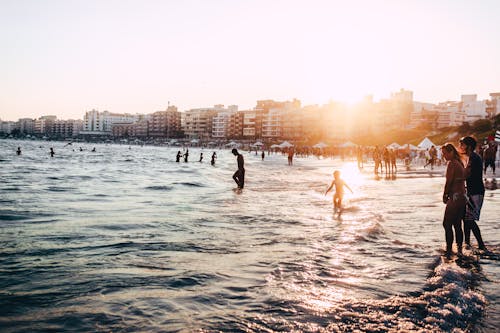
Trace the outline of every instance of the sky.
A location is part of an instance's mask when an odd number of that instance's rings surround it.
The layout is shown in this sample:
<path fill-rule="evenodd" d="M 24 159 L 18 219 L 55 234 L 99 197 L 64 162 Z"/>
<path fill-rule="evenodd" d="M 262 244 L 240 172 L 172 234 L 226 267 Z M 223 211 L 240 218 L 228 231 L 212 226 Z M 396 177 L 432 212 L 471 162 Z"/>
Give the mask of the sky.
<path fill-rule="evenodd" d="M 122 113 L 150 113 L 166 109 L 168 104 L 177 106 L 180 111 L 219 104 L 238 105 L 240 110 L 254 108 L 257 100 L 270 99 L 281 101 L 297 98 L 305 105 L 325 104 L 332 100 L 354 104 L 368 94 L 379 100 L 402 88 L 414 91 L 414 100 L 435 103 L 448 100 L 459 100 L 462 94 L 477 94 L 479 99 L 489 99 L 489 92 L 500 92 L 500 1 L 494 0 L 303 0 L 0 0 L 0 119 L 38 118 L 43 115 L 55 115 L 60 119 L 82 119 L 86 111 L 93 109 Z"/>

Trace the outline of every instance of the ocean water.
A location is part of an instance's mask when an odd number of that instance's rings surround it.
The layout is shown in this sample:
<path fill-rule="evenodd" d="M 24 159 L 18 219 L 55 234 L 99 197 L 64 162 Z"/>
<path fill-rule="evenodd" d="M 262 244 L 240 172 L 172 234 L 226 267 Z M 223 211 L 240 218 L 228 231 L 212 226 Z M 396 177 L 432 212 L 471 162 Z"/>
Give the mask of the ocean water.
<path fill-rule="evenodd" d="M 487 190 L 479 225 L 490 253 L 468 252 L 463 261 L 445 262 L 441 256 L 444 246 L 442 190 L 444 168 L 400 172 L 396 178 L 374 179 L 370 165 L 360 172 L 353 161 L 334 159 L 296 158 L 293 166 L 288 166 L 286 157 L 278 154 L 261 159 L 253 153 L 244 152 L 246 171 L 245 189 L 239 193 L 231 177 L 236 168 L 236 160 L 229 150 L 215 150 L 219 156 L 214 167 L 209 164 L 212 150 L 204 149 L 204 162 L 198 163 L 200 149 L 190 149 L 190 163 L 175 163 L 176 148 L 76 143 L 0 140 L 0 331 L 5 332 L 286 332 L 415 331 L 494 332 L 500 329 L 499 309 L 500 191 Z M 331 194 L 323 196 L 335 169 L 341 170 L 343 177 L 355 193 L 346 192 L 343 215 L 333 214 Z M 14 153 L 19 145 L 24 150 L 20 157 Z M 56 153 L 52 159 L 48 153 L 52 145 Z"/>

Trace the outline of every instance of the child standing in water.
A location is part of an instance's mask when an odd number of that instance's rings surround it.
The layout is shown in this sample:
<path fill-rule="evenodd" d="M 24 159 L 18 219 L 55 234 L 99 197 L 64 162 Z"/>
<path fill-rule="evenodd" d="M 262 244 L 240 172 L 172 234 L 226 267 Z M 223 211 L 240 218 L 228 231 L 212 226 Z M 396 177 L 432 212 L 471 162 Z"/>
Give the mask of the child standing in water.
<path fill-rule="evenodd" d="M 344 186 L 346 187 L 353 193 L 352 189 L 346 184 L 344 180 L 340 178 L 340 171 L 337 170 L 333 172 L 334 179 L 328 189 L 326 190 L 325 195 L 335 186 L 335 193 L 333 197 L 334 212 L 336 213 L 337 211 L 341 212 L 342 206 L 342 201 L 344 193 Z"/>

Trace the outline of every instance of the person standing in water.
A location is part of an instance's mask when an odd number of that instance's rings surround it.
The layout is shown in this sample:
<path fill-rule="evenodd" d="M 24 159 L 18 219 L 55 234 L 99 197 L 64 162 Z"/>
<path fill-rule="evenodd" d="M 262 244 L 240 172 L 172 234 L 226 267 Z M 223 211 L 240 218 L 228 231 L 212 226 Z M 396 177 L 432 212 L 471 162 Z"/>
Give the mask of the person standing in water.
<path fill-rule="evenodd" d="M 217 157 L 216 152 L 213 152 L 211 159 L 211 165 L 213 166 L 215 165 L 215 161 Z"/>
<path fill-rule="evenodd" d="M 51 157 L 54 157 L 55 153 L 52 147 L 50 149 L 50 153 Z"/>
<path fill-rule="evenodd" d="M 450 258 L 452 253 L 453 235 L 453 228 L 455 231 L 455 238 L 457 245 L 457 254 L 461 256 L 462 252 L 463 232 L 461 222 L 464 215 L 466 203 L 465 188 L 465 171 L 459 155 L 454 145 L 450 143 L 446 143 L 442 148 L 443 157 L 448 161 L 446 172 L 446 181 L 443 194 L 443 202 L 446 206 L 443 222 L 443 226 L 445 230 L 446 248 L 446 257 Z"/>
<path fill-rule="evenodd" d="M 183 156 L 184 156 L 184 162 L 188 163 L 186 162 L 188 162 L 189 151 L 187 148 L 186 151 Z"/>
<path fill-rule="evenodd" d="M 202 153 L 201 151 L 200 156 L 199 162 L 201 163 L 203 159 L 203 151 Z"/>
<path fill-rule="evenodd" d="M 236 156 L 237 156 L 237 158 L 238 170 L 234 173 L 232 178 L 233 178 L 235 182 L 236 182 L 239 189 L 243 189 L 244 185 L 245 170 L 244 167 L 244 160 L 243 155 L 240 154 L 237 149 L 233 148 L 232 150 L 232 154 Z"/>
<path fill-rule="evenodd" d="M 182 157 L 181 151 L 178 151 L 176 157 L 176 162 L 180 162 L 180 158 Z"/>
<path fill-rule="evenodd" d="M 262 161 L 263 161 L 265 157 L 265 153 L 263 150 L 261 154 Z"/>
<path fill-rule="evenodd" d="M 476 221 L 479 220 L 485 192 L 485 189 L 482 177 L 482 173 L 483 165 L 481 157 L 475 152 L 477 141 L 472 137 L 468 136 L 460 139 L 459 142 L 459 147 L 460 151 L 463 155 L 464 159 L 466 183 L 467 202 L 465 214 L 463 221 L 465 243 L 470 247 L 470 232 L 472 231 L 477 241 L 479 249 L 485 251 L 487 250 L 482 239 L 481 233 Z"/>
<path fill-rule="evenodd" d="M 350 188 L 340 176 L 340 171 L 336 170 L 333 173 L 334 179 L 329 187 L 326 191 L 324 195 L 326 196 L 326 195 L 335 185 L 335 192 L 333 198 L 334 213 L 338 212 L 337 211 L 341 212 L 342 206 L 342 202 L 344 194 L 344 186 L 346 187 L 353 193 L 352 189 Z"/>
<path fill-rule="evenodd" d="M 17 155 L 21 155 L 22 151 L 21 153 L 21 149 L 22 148 L 18 147 L 16 153 Z"/>

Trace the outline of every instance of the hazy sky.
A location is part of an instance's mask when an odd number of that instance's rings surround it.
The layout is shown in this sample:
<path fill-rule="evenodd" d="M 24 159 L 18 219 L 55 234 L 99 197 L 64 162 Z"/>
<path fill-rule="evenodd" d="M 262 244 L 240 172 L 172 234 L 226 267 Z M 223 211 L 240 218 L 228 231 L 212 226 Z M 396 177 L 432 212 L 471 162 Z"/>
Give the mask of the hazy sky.
<path fill-rule="evenodd" d="M 326 104 L 330 99 L 353 102 L 368 94 L 373 94 L 376 100 L 390 96 L 391 92 L 404 88 L 414 91 L 415 100 L 429 102 L 459 99 L 461 94 L 476 93 L 480 99 L 487 99 L 489 92 L 500 92 L 500 0 L 368 0 L 364 1 L 220 0 L 0 0 L 0 119 L 8 120 L 52 114 L 61 119 L 82 118 L 85 111 L 94 108 L 113 112 L 148 113 L 165 109 L 169 101 L 182 111 L 197 107 L 237 104 L 241 110 L 253 107 L 258 99 L 288 100 L 296 97 L 306 104 Z"/>

